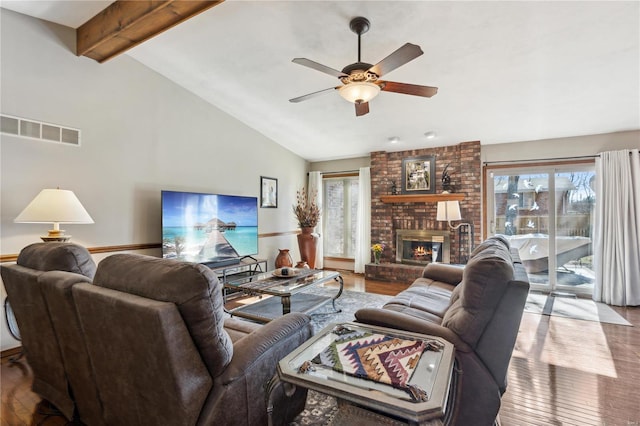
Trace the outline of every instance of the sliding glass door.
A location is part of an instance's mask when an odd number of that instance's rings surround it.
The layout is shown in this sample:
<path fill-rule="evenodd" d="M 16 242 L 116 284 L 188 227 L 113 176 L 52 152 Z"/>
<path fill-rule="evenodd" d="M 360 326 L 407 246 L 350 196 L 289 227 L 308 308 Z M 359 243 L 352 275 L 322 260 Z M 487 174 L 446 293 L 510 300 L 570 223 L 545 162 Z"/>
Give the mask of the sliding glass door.
<path fill-rule="evenodd" d="M 550 166 L 495 168 L 487 167 L 487 209 L 489 234 L 503 234 L 510 240 L 512 246 L 517 247 L 533 288 L 537 290 L 592 294 L 594 279 L 592 256 L 592 220 L 596 201 L 593 189 L 595 173 L 592 163 L 567 166 Z"/>

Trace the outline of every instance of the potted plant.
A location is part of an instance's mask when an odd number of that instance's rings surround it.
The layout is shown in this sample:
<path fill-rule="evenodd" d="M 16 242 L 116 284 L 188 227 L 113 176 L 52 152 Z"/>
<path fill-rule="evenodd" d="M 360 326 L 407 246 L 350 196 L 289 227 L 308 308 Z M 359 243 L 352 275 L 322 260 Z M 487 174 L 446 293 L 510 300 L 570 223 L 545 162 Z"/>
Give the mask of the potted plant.
<path fill-rule="evenodd" d="M 296 218 L 301 229 L 301 233 L 297 235 L 300 253 L 302 261 L 306 262 L 312 270 L 315 266 L 316 248 L 318 236 L 313 233 L 315 227 L 318 223 L 320 216 L 320 208 L 317 203 L 316 198 L 317 193 L 313 192 L 309 197 L 304 187 L 297 191 L 296 203 L 293 207 L 293 211 Z"/>

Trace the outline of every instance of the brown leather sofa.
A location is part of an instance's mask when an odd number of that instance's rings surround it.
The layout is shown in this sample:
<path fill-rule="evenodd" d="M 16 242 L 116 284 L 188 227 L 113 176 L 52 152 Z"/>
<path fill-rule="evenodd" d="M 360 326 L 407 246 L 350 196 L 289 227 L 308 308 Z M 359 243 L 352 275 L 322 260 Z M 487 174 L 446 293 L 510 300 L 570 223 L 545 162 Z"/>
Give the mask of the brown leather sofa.
<path fill-rule="evenodd" d="M 36 281 L 41 287 L 46 310 L 54 320 L 53 327 L 60 346 L 67 377 L 84 375 L 85 382 L 69 381 L 70 395 L 75 399 L 78 419 L 89 425 L 97 424 L 246 425 L 267 424 L 267 383 L 274 374 L 277 362 L 310 337 L 312 330 L 309 316 L 301 314 L 291 314 L 262 326 L 241 320 L 224 318 L 221 285 L 211 270 L 201 265 L 130 254 L 117 254 L 100 261 L 93 281 L 74 273 L 55 271 L 39 274 Z M 273 395 L 276 424 L 287 424 L 305 407 L 306 390 L 298 390 L 289 398 L 280 388 Z M 39 248 L 29 250 L 37 256 Z"/>
<path fill-rule="evenodd" d="M 493 424 L 499 412 L 501 397 L 507 386 L 507 371 L 519 328 L 529 287 L 528 278 L 519 258 L 517 250 L 511 249 L 507 240 L 499 235 L 487 239 L 475 249 L 465 267 L 433 263 L 426 266 L 422 275 L 409 288 L 399 294 L 381 308 L 358 310 L 355 315 L 358 322 L 377 325 L 443 337 L 455 345 L 457 365 L 460 371 L 456 385 L 454 407 L 455 424 L 480 426 Z"/>
<path fill-rule="evenodd" d="M 22 348 L 31 368 L 34 377 L 31 389 L 56 407 L 70 420 L 79 407 L 71 391 L 73 381 L 78 379 L 82 382 L 86 379 L 68 373 L 63 356 L 63 352 L 57 334 L 60 329 L 56 329 L 41 286 L 40 277 L 48 271 L 65 271 L 76 274 L 77 281 L 90 281 L 95 274 L 96 266 L 87 250 L 79 245 L 52 242 L 32 244 L 21 250 L 15 265 L 3 265 L 0 269 L 3 282 L 20 331 Z"/>

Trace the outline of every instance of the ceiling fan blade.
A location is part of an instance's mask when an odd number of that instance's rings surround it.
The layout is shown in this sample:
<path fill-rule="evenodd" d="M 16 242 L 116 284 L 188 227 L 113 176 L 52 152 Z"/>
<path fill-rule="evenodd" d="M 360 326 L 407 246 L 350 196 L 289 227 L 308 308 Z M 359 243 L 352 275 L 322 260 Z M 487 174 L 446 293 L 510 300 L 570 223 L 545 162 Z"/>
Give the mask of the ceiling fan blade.
<path fill-rule="evenodd" d="M 338 78 L 345 77 L 347 76 L 347 74 L 316 62 L 305 58 L 294 58 L 291 62 L 311 68 Z"/>
<path fill-rule="evenodd" d="M 366 114 L 369 113 L 369 103 L 367 102 L 363 102 L 361 103 L 357 103 L 355 104 L 356 116 L 361 116 Z"/>
<path fill-rule="evenodd" d="M 379 80 L 377 83 L 381 86 L 381 91 L 386 91 L 399 93 L 418 96 L 427 97 L 432 97 L 437 93 L 438 89 L 437 87 L 424 86 L 418 85 Z"/>
<path fill-rule="evenodd" d="M 311 93 L 305 95 L 290 99 L 289 101 L 293 103 L 297 103 L 303 101 L 330 91 L 337 90 L 340 86 L 336 87 L 334 87 L 325 89 Z"/>
<path fill-rule="evenodd" d="M 423 52 L 419 46 L 409 43 L 407 43 L 392 53 L 372 67 L 368 70 L 376 74 L 380 77 L 409 62 L 410 61 L 423 54 Z"/>

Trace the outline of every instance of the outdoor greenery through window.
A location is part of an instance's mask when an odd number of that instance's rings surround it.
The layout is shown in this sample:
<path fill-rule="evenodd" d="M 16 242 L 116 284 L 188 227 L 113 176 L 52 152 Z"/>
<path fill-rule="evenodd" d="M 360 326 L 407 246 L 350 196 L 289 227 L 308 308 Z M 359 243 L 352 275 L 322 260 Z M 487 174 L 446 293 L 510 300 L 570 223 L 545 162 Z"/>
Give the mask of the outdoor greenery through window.
<path fill-rule="evenodd" d="M 357 175 L 348 177 L 328 178 L 323 179 L 324 197 L 323 195 L 324 255 L 329 257 L 350 258 L 355 258 L 357 210 L 359 184 Z"/>

